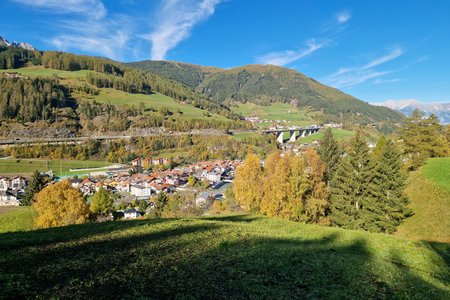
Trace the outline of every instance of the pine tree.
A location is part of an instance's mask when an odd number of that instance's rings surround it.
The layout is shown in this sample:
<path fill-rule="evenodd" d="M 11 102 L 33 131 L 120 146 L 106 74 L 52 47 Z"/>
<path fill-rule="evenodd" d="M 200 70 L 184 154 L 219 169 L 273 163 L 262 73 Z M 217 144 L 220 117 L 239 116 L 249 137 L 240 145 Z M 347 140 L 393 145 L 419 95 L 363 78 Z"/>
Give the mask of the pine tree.
<path fill-rule="evenodd" d="M 35 170 L 26 188 L 20 204 L 23 206 L 27 206 L 32 205 L 32 204 L 34 200 L 34 196 L 43 189 L 45 183 L 43 179 L 43 178 L 38 170 Z"/>
<path fill-rule="evenodd" d="M 155 218 L 159 218 L 162 217 L 163 212 L 169 201 L 169 199 L 166 193 L 164 192 L 160 192 L 156 198 L 154 205 L 153 213 Z"/>
<path fill-rule="evenodd" d="M 378 231 L 382 232 L 393 233 L 402 220 L 411 215 L 411 210 L 407 207 L 408 199 L 403 192 L 405 184 L 406 177 L 402 169 L 402 165 L 400 153 L 392 141 L 382 138 L 377 142 L 378 156 L 372 161 L 373 169 L 370 178 L 370 194 L 367 198 L 365 209 L 366 221 L 364 229 L 371 231 Z"/>
<path fill-rule="evenodd" d="M 371 169 L 369 154 L 369 150 L 365 141 L 359 130 L 351 141 L 351 145 L 346 157 L 340 160 L 336 171 L 331 181 L 331 195 L 330 199 L 331 211 L 331 223 L 337 226 L 354 229 L 358 228 L 362 228 L 365 221 L 363 210 L 368 196 L 370 195 L 369 190 L 369 176 Z"/>
<path fill-rule="evenodd" d="M 333 174 L 336 169 L 341 155 L 341 150 L 340 152 L 339 146 L 332 133 L 331 128 L 327 128 L 324 135 L 323 139 L 321 141 L 318 151 L 322 161 L 325 163 L 326 167 L 325 175 L 325 179 L 328 183 L 333 176 Z"/>

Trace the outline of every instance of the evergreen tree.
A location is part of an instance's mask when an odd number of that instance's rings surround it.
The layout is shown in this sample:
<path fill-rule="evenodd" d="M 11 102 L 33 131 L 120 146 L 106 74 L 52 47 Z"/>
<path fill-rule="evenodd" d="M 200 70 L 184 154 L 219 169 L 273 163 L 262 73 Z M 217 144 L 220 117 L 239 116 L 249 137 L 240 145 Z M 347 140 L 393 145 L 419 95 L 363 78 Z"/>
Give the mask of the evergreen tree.
<path fill-rule="evenodd" d="M 354 229 L 362 227 L 365 221 L 362 211 L 366 203 L 367 197 L 370 195 L 369 190 L 369 177 L 371 170 L 371 166 L 369 156 L 369 150 L 365 140 L 362 136 L 359 129 L 352 141 L 346 157 L 340 160 L 336 171 L 331 182 L 331 195 L 330 199 L 331 211 L 331 223 L 337 226 Z"/>
<path fill-rule="evenodd" d="M 90 205 L 90 211 L 94 213 L 103 214 L 105 214 L 111 211 L 113 207 L 113 200 L 108 191 L 102 187 L 100 187 L 97 192 L 96 192 L 92 198 Z"/>
<path fill-rule="evenodd" d="M 406 177 L 402 170 L 402 165 L 400 153 L 392 141 L 380 137 L 376 148 L 378 151 L 377 156 L 373 161 L 373 170 L 370 177 L 370 194 L 367 199 L 364 209 L 364 213 L 366 217 L 366 221 L 363 228 L 370 231 L 393 233 L 402 220 L 411 215 L 411 210 L 407 208 L 408 200 L 404 193 L 404 189 Z"/>
<path fill-rule="evenodd" d="M 160 192 L 157 196 L 155 201 L 154 204 L 154 208 L 153 213 L 155 218 L 159 218 L 162 217 L 162 214 L 169 201 L 169 199 L 166 193 L 164 192 Z"/>
<path fill-rule="evenodd" d="M 321 140 L 318 152 L 322 161 L 326 164 L 325 179 L 328 183 L 333 176 L 334 171 L 335 171 L 339 161 L 341 153 L 339 146 L 332 133 L 331 128 L 327 128 L 324 135 L 323 139 Z"/>
<path fill-rule="evenodd" d="M 35 194 L 39 192 L 43 189 L 45 183 L 43 178 L 38 170 L 35 170 L 26 188 L 20 204 L 23 206 L 28 206 L 33 204 Z"/>

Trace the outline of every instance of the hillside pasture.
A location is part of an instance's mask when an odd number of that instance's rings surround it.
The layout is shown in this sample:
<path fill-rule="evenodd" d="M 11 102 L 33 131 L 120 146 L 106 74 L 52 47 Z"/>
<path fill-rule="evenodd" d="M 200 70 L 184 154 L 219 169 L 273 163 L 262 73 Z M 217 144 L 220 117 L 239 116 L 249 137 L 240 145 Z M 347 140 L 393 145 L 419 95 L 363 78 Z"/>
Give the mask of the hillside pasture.
<path fill-rule="evenodd" d="M 236 106 L 232 107 L 232 110 L 245 116 L 251 116 L 258 117 L 263 120 L 285 120 L 286 122 L 281 124 L 289 125 L 305 126 L 315 124 L 314 117 L 320 112 L 311 112 L 306 110 L 302 110 L 287 103 L 274 103 L 270 105 L 266 106 L 259 105 L 252 103 L 247 103 L 243 104 L 239 104 Z M 258 123 L 258 126 L 264 128 L 269 127 L 273 123 Z"/>
<path fill-rule="evenodd" d="M 14 207 L 8 206 L 6 207 L 0 207 L 0 233 L 20 231 L 27 231 L 35 229 L 35 220 L 36 214 L 32 207 L 26 206 Z"/>
<path fill-rule="evenodd" d="M 351 131 L 338 128 L 332 128 L 331 130 L 334 137 L 338 141 L 347 139 L 352 137 L 355 135 L 355 131 Z M 297 142 L 300 143 L 311 143 L 314 141 L 320 141 L 323 137 L 325 132 L 322 130 L 317 133 L 312 135 L 301 138 L 299 138 Z"/>
<path fill-rule="evenodd" d="M 327 299 L 448 299 L 450 295 L 448 257 L 444 255 L 449 249 L 448 244 L 417 243 L 386 235 L 303 224 L 280 219 L 251 215 L 229 215 L 200 218 L 139 220 L 78 225 L 26 232 L 0 234 L 0 275 L 0 298 L 80 298 L 239 299 L 292 299 L 296 298 Z"/>
<path fill-rule="evenodd" d="M 404 221 L 399 227 L 395 235 L 414 240 L 422 240 L 444 242 L 450 243 L 450 192 L 448 188 L 450 185 L 449 168 L 450 158 L 433 158 L 428 160 L 422 168 L 415 172 L 411 173 L 407 183 L 406 193 L 410 200 L 409 207 L 413 210 L 414 215 Z"/>

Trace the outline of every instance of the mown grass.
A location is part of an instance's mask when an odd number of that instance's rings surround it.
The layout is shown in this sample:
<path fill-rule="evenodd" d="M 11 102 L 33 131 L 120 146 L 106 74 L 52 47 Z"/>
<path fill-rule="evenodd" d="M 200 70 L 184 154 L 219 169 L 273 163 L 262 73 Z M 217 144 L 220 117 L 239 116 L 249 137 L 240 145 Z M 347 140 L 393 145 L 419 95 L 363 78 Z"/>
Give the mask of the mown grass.
<path fill-rule="evenodd" d="M 241 114 L 245 116 L 256 116 L 264 120 L 287 120 L 286 125 L 293 125 L 304 126 L 314 124 L 315 122 L 313 118 L 319 112 L 311 112 L 294 107 L 287 103 L 274 103 L 270 105 L 266 106 L 259 105 L 252 103 L 245 103 L 231 108 L 236 112 Z M 272 123 L 258 123 L 258 126 L 263 127 L 269 127 Z"/>
<path fill-rule="evenodd" d="M 449 168 L 446 168 L 450 158 L 434 158 L 428 160 L 426 164 L 419 170 L 410 174 L 406 191 L 410 201 L 409 207 L 413 210 L 414 215 L 402 223 L 399 227 L 396 235 L 410 239 L 417 240 L 437 241 L 450 243 L 450 192 L 444 188 L 450 186 L 450 180 L 448 176 Z"/>
<path fill-rule="evenodd" d="M 106 167 L 112 164 L 105 161 L 99 161 L 89 160 L 85 161 L 67 160 L 55 160 L 33 159 L 0 159 L 0 174 L 30 174 L 37 170 L 44 172 L 51 170 L 53 170 L 54 174 L 59 176 L 76 175 L 89 173 L 85 171 L 79 172 L 69 172 L 69 169 L 83 168 L 97 168 Z"/>
<path fill-rule="evenodd" d="M 35 220 L 36 214 L 32 207 L 0 207 L 0 233 L 19 231 L 27 231 L 35 229 Z"/>
<path fill-rule="evenodd" d="M 344 140 L 348 138 L 353 137 L 355 133 L 355 131 L 350 131 L 338 128 L 332 128 L 332 133 L 335 139 L 339 141 L 340 140 Z M 324 134 L 324 131 L 321 131 L 317 133 L 312 135 L 301 138 L 299 138 L 298 142 L 301 143 L 310 143 L 317 140 L 319 141 L 323 138 Z"/>
<path fill-rule="evenodd" d="M 344 299 L 375 299 L 396 298 L 419 299 L 446 299 L 450 296 L 448 258 L 445 254 L 450 245 L 410 241 L 384 235 L 302 224 L 280 219 L 248 215 L 230 215 L 206 218 L 170 219 L 112 222 L 71 226 L 28 232 L 0 234 L 0 298 L 76 298 L 241 299 L 297 299 L 301 298 Z"/>

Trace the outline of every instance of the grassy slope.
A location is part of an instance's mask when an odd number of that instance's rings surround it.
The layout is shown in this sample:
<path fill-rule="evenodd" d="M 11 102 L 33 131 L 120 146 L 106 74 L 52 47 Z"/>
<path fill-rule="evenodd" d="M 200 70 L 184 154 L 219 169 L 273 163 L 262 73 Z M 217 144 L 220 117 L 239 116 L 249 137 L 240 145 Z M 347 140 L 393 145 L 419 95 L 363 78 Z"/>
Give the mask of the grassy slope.
<path fill-rule="evenodd" d="M 125 105 L 123 104 L 139 106 L 140 102 L 144 103 L 147 108 L 152 108 L 156 110 L 162 107 L 168 108 L 171 112 L 175 113 L 179 108 L 183 113 L 181 118 L 192 119 L 194 118 L 199 119 L 205 118 L 204 111 L 188 104 L 184 105 L 167 96 L 158 93 L 154 93 L 150 95 L 138 94 L 132 94 L 110 88 L 100 88 L 100 95 L 88 96 L 88 99 L 103 103 L 109 103 L 117 105 Z M 57 76 L 61 79 L 61 83 L 65 85 L 81 85 L 85 80 L 87 73 L 93 71 L 82 70 L 73 72 L 44 68 L 41 66 L 34 66 L 17 69 L 0 70 L 0 72 L 15 72 L 32 77 L 38 76 L 47 77 L 53 77 Z M 212 113 L 210 119 L 223 120 L 227 119 L 223 117 Z M 178 114 L 174 114 L 179 118 Z"/>
<path fill-rule="evenodd" d="M 414 215 L 401 224 L 395 235 L 416 240 L 424 240 L 433 241 L 450 242 L 450 191 L 448 190 L 450 186 L 450 179 L 449 172 L 450 158 L 434 158 L 428 160 L 425 166 L 419 170 L 411 174 L 406 191 L 411 202 L 410 207 L 414 210 Z"/>
<path fill-rule="evenodd" d="M 35 217 L 35 213 L 32 207 L 0 207 L 0 233 L 19 231 L 26 231 L 33 230 L 35 227 L 34 223 Z"/>
<path fill-rule="evenodd" d="M 284 120 L 288 121 L 285 125 L 294 125 L 303 126 L 310 125 L 315 123 L 313 116 L 319 112 L 310 112 L 306 111 L 293 107 L 287 103 L 276 103 L 266 106 L 259 105 L 252 103 L 246 103 L 244 104 L 240 104 L 232 108 L 232 110 L 245 116 L 255 116 L 259 117 L 264 120 Z M 269 127 L 272 123 L 258 123 L 258 126 L 265 127 Z"/>
<path fill-rule="evenodd" d="M 47 164 L 47 160 L 41 159 L 0 159 L 0 174 L 24 174 L 28 173 L 30 174 L 36 170 L 43 171 L 53 170 L 56 175 L 67 175 L 71 174 L 75 175 L 80 173 L 78 172 L 69 172 L 69 169 L 80 168 L 90 168 L 105 167 L 112 164 L 104 161 L 93 161 L 57 160 L 48 160 L 48 166 Z"/>
<path fill-rule="evenodd" d="M 307 225 L 274 218 L 235 215 L 231 216 L 196 219 L 108 222 L 26 232 L 0 234 L 0 286 L 0 298 L 22 297 L 65 298 L 174 298 L 233 299 L 264 298 L 268 299 L 315 298 L 344 298 L 348 299 L 389 298 L 442 299 L 450 297 L 448 262 L 443 255 L 448 248 L 448 244 L 417 243 L 384 235 Z"/>
<path fill-rule="evenodd" d="M 355 135 L 355 131 L 350 131 L 342 129 L 336 128 L 332 128 L 332 133 L 336 140 L 343 140 L 351 137 Z M 303 138 L 301 138 L 297 141 L 300 143 L 310 143 L 317 140 L 321 140 L 322 139 L 324 135 L 324 131 L 321 131 L 317 133 Z"/>

